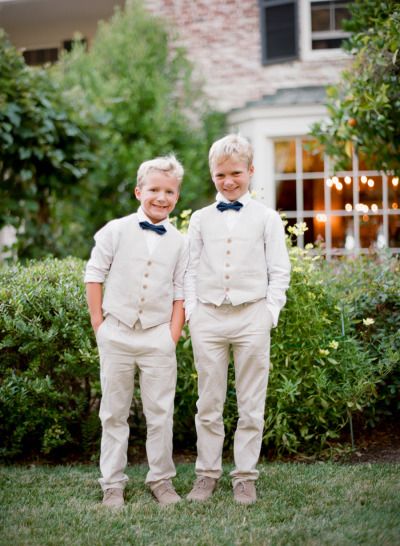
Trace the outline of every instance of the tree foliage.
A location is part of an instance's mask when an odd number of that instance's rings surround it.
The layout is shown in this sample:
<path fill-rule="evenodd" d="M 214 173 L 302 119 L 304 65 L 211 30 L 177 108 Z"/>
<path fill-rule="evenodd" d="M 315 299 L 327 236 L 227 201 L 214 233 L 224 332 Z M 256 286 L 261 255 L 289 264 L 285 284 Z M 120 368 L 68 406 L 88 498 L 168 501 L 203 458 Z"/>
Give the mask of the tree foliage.
<path fill-rule="evenodd" d="M 84 216 L 83 226 L 85 230 L 81 235 L 81 247 L 87 247 L 87 241 L 95 230 L 111 218 L 131 213 L 137 206 L 133 193 L 137 169 L 141 162 L 156 156 L 174 152 L 183 163 L 186 173 L 177 212 L 187 208 L 199 207 L 209 199 L 212 189 L 209 179 L 207 161 L 209 143 L 222 131 L 223 117 L 210 111 L 198 83 L 193 80 L 192 69 L 183 50 L 175 46 L 172 33 L 168 31 L 167 23 L 146 12 L 139 1 L 130 1 L 123 10 L 117 10 L 110 22 L 100 24 L 98 31 L 89 51 L 78 44 L 70 54 L 66 54 L 54 71 L 54 78 L 62 84 L 65 94 L 77 105 L 76 115 L 80 123 L 89 123 L 93 128 L 96 161 L 85 181 L 83 210 L 77 210 L 75 202 L 70 212 L 72 222 L 77 213 Z"/>
<path fill-rule="evenodd" d="M 63 56 L 60 62 L 51 67 L 35 69 L 26 66 L 22 57 L 2 34 L 0 40 L 0 226 L 13 225 L 19 230 L 17 255 L 21 258 L 39 257 L 49 254 L 60 257 L 69 255 L 88 257 L 94 232 L 109 219 L 131 213 L 138 207 L 133 195 L 137 168 L 141 162 L 155 156 L 175 153 L 184 165 L 186 172 L 177 212 L 187 208 L 199 207 L 210 199 L 213 189 L 208 173 L 207 158 L 209 145 L 223 130 L 223 115 L 210 111 L 198 81 L 194 81 L 191 67 L 182 48 L 176 47 L 172 31 L 165 22 L 146 12 L 139 0 L 127 1 L 124 10 L 117 10 L 110 21 L 101 23 L 89 51 L 78 40 L 72 52 Z"/>
<path fill-rule="evenodd" d="M 51 213 L 52 203 L 71 194 L 81 178 L 86 174 L 90 153 L 89 140 L 79 125 L 71 119 L 72 106 L 61 95 L 59 87 L 56 82 L 51 80 L 44 69 L 31 70 L 25 64 L 23 58 L 10 43 L 4 33 L 0 30 L 0 228 L 6 225 L 12 225 L 20 231 L 18 247 L 20 257 L 39 257 L 49 253 L 58 253 L 57 242 L 57 233 L 60 227 L 55 225 Z"/>
<path fill-rule="evenodd" d="M 341 83 L 328 89 L 328 110 L 330 121 L 315 125 L 312 132 L 325 146 L 328 154 L 335 159 L 337 168 L 344 168 L 353 149 L 365 157 L 368 168 L 399 172 L 400 166 L 400 3 L 395 1 L 356 0 L 350 4 L 351 18 L 345 25 L 345 29 L 352 32 L 350 39 L 345 43 L 345 49 L 354 56 L 351 67 L 342 74 Z"/>

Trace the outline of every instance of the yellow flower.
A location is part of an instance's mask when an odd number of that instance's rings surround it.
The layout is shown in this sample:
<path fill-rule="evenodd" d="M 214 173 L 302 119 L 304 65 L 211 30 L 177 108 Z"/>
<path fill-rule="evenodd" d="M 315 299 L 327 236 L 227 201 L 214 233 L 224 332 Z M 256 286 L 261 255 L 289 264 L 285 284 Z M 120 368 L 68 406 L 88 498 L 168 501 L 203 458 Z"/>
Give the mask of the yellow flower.
<path fill-rule="evenodd" d="M 325 349 L 319 349 L 319 353 L 323 356 L 327 356 L 329 355 L 329 351 Z"/>
<path fill-rule="evenodd" d="M 329 343 L 329 347 L 335 350 L 338 348 L 339 344 L 337 341 L 333 340 Z"/>
<path fill-rule="evenodd" d="M 369 326 L 373 324 L 374 324 L 375 320 L 372 318 L 365 318 L 367 319 L 363 319 L 363 322 L 364 326 Z"/>

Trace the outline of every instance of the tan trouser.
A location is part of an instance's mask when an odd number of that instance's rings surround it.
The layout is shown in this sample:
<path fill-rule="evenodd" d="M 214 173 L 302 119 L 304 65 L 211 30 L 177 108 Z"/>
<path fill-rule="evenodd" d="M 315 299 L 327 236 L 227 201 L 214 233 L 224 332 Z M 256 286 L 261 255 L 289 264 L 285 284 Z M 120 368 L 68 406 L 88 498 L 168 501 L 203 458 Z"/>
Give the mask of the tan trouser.
<path fill-rule="evenodd" d="M 102 477 L 99 481 L 103 490 L 112 487 L 123 488 L 128 478 L 124 472 L 127 462 L 127 452 L 129 433 L 128 417 L 133 395 L 135 371 L 138 367 L 142 401 L 147 427 L 146 449 L 149 466 L 146 482 L 151 486 L 176 475 L 175 468 L 172 458 L 172 442 L 173 410 L 176 382 L 176 367 L 175 344 L 170 333 L 169 323 L 143 330 L 138 322 L 132 329 L 109 314 L 96 333 L 100 357 L 100 370 L 102 397 L 99 415 L 102 423 L 100 466 Z"/>
<path fill-rule="evenodd" d="M 225 305 L 218 307 L 208 304 L 198 303 L 190 319 L 190 327 L 195 363 L 198 375 L 198 391 L 197 414 L 195 419 L 197 435 L 197 449 L 196 474 L 219 479 L 222 473 L 222 454 L 224 438 L 223 409 L 226 396 L 230 346 L 232 346 L 234 358 L 236 392 L 239 417 L 234 439 L 234 453 L 235 469 L 231 474 L 234 484 L 241 480 L 255 480 L 259 476 L 256 468 L 261 448 L 264 420 L 265 403 L 269 368 L 270 330 L 272 326 L 272 318 L 264 299 L 256 302 L 237 306 Z"/>

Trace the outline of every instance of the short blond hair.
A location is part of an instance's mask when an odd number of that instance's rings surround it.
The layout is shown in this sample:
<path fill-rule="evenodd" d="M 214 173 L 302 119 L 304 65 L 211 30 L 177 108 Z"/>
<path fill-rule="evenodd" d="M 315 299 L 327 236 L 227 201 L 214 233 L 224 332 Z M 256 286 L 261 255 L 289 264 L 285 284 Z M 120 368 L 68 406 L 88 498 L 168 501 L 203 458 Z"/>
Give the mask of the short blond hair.
<path fill-rule="evenodd" d="M 209 166 L 211 171 L 219 163 L 233 156 L 236 156 L 247 164 L 249 169 L 253 163 L 253 150 L 250 142 L 239 134 L 229 134 L 224 137 L 214 142 L 209 151 Z"/>
<path fill-rule="evenodd" d="M 184 175 L 184 169 L 182 165 L 172 153 L 170 155 L 158 157 L 144 162 L 140 165 L 137 174 L 137 186 L 141 187 L 145 184 L 147 176 L 154 171 L 162 172 L 176 178 L 180 186 Z"/>

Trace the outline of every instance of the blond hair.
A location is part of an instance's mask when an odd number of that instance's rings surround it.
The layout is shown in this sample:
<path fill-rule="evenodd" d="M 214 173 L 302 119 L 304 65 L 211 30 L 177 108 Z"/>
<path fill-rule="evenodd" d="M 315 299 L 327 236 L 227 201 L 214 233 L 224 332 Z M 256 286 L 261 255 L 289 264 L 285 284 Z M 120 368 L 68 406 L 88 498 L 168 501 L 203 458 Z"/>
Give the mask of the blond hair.
<path fill-rule="evenodd" d="M 159 157 L 143 162 L 139 167 L 137 174 L 137 186 L 141 187 L 145 184 L 147 176 L 154 171 L 162 172 L 176 178 L 180 186 L 184 175 L 184 169 L 182 165 L 172 153 L 170 155 Z"/>
<path fill-rule="evenodd" d="M 209 151 L 209 166 L 211 171 L 219 163 L 233 156 L 236 156 L 247 164 L 249 169 L 253 163 L 253 150 L 249 141 L 245 138 L 238 134 L 228 134 L 228 135 L 214 142 Z"/>

